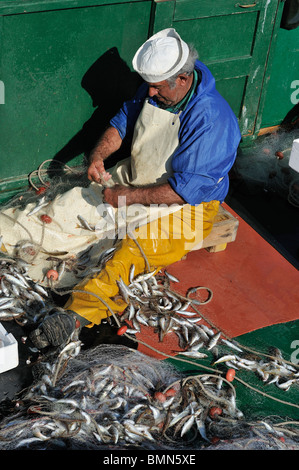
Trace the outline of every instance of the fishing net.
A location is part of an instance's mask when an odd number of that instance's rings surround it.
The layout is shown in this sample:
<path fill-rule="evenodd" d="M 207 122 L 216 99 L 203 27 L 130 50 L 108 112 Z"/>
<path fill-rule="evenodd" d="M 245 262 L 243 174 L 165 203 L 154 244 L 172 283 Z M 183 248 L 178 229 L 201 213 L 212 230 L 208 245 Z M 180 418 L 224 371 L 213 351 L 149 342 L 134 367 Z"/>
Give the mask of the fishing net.
<path fill-rule="evenodd" d="M 42 162 L 39 168 L 29 175 L 29 187 L 19 193 L 1 206 L 0 215 L 0 245 L 2 252 L 27 263 L 27 271 L 31 278 L 46 287 L 73 286 L 77 284 L 85 277 L 99 271 L 104 260 L 101 255 L 116 244 L 116 237 L 106 235 L 103 240 L 93 227 L 85 227 L 89 224 L 80 214 L 80 208 L 73 208 L 73 198 L 78 197 L 83 206 L 87 205 L 89 210 L 100 219 L 105 212 L 97 214 L 97 206 L 101 200 L 101 190 L 96 194 L 89 192 L 90 182 L 87 178 L 85 166 L 69 167 L 53 160 Z M 51 270 L 56 271 L 58 278 L 51 277 L 47 279 L 47 272 Z M 58 198 L 69 193 L 68 206 L 64 207 L 65 201 Z M 96 195 L 100 198 L 93 200 Z M 67 221 L 64 221 L 64 214 Z"/>
<path fill-rule="evenodd" d="M 153 450 L 202 449 L 298 449 L 298 434 L 289 424 L 269 419 L 255 422 L 247 421 L 235 404 L 235 389 L 229 382 L 225 383 L 217 375 L 204 373 L 185 376 L 170 364 L 150 358 L 139 352 L 119 345 L 100 345 L 93 349 L 79 352 L 81 343 L 75 340 L 62 351 L 54 363 L 42 362 L 36 367 L 34 384 L 14 404 L 14 411 L 0 422 L 0 449 L 63 449 L 67 450 L 120 449 L 148 449 Z"/>
<path fill-rule="evenodd" d="M 298 190 L 298 173 L 289 166 L 289 162 L 293 140 L 298 138 L 299 134 L 298 129 L 288 132 L 280 131 L 258 139 L 248 149 L 244 148 L 237 158 L 234 167 L 237 178 L 242 181 L 243 187 L 249 194 L 256 194 L 262 191 L 269 191 L 277 194 L 286 199 L 292 204 L 298 207 L 298 201 L 299 197 Z"/>
<path fill-rule="evenodd" d="M 93 275 L 93 268 L 99 271 L 98 260 L 102 252 L 113 247 L 136 228 L 160 217 L 178 210 L 179 205 L 153 205 L 149 207 L 139 205 L 137 211 L 135 206 L 130 210 L 131 206 L 115 208 L 103 201 L 103 186 L 87 180 L 86 173 L 78 169 L 67 169 L 66 175 L 53 177 L 49 183 L 40 176 L 42 187 L 37 186 L 17 196 L 3 206 L 0 212 L 0 245 L 2 250 L 27 262 L 30 275 L 35 281 L 49 283 L 48 277 L 52 277 L 52 283 L 55 279 L 55 287 L 70 287 L 77 284 L 88 275 Z M 39 171 L 42 175 L 47 170 Z"/>
<path fill-rule="evenodd" d="M 119 281 L 119 291 L 128 306 L 120 318 L 111 312 L 118 328 L 125 326 L 124 336 L 159 352 L 159 345 L 168 334 L 177 334 L 180 349 L 173 360 L 176 364 L 183 363 L 191 369 L 186 373 L 168 361 L 157 360 L 130 348 L 118 345 L 101 345 L 86 350 L 75 333 L 67 343 L 54 353 L 47 355 L 38 351 L 38 361 L 33 365 L 34 381 L 30 387 L 1 409 L 0 434 L 0 449 L 129 449 L 220 449 L 298 449 L 298 422 L 272 417 L 250 420 L 239 406 L 237 391 L 227 373 L 237 370 L 247 370 L 259 377 L 264 384 L 275 384 L 282 392 L 298 386 L 298 367 L 285 361 L 278 350 L 262 356 L 239 345 L 214 326 L 202 314 L 200 306 L 212 300 L 212 291 L 201 286 L 190 289 L 185 296 L 177 293 L 169 284 L 179 281 L 166 273 L 147 272 L 135 278 L 132 268 L 128 286 Z M 15 321 L 24 328 L 29 324 L 37 326 L 55 305 L 53 294 L 69 294 L 71 290 L 57 290 L 57 285 L 50 282 L 44 287 L 33 280 L 28 273 L 28 265 L 35 256 L 33 245 L 24 239 L 14 257 L 2 254 L 0 260 L 0 321 Z M 83 277 L 91 276 L 100 271 L 116 247 L 112 247 L 95 257 L 95 264 L 91 262 L 89 249 L 73 260 L 57 257 L 53 261 L 57 270 L 70 269 Z M 136 337 L 144 326 L 152 328 L 158 338 L 156 347 L 147 345 L 146 336 Z M 199 360 L 211 357 L 209 367 L 205 367 Z M 206 299 L 197 300 L 202 291 L 209 293 Z"/>
<path fill-rule="evenodd" d="M 71 167 L 54 159 L 50 159 L 41 163 L 37 169 L 32 171 L 28 176 L 28 186 L 18 192 L 14 197 L 10 197 L 8 201 L 1 204 L 1 210 L 11 207 L 25 209 L 28 204 L 39 202 L 42 196 L 46 194 L 49 200 L 53 199 L 57 196 L 60 195 L 77 186 L 86 187 L 90 184 L 86 174 L 86 164 L 78 165 L 74 167 Z"/>
<path fill-rule="evenodd" d="M 249 420 L 239 408 L 236 389 L 232 382 L 235 370 L 244 370 L 258 375 L 264 384 L 275 384 L 282 392 L 298 386 L 299 376 L 298 367 L 285 361 L 279 350 L 272 350 L 269 354 L 261 355 L 233 341 L 207 321 L 198 308 L 212 299 L 212 292 L 201 286 L 189 289 L 186 296 L 177 293 L 169 283 L 180 282 L 165 271 L 154 275 L 155 271 L 134 276 L 134 270 L 130 269 L 130 285 L 119 282 L 119 291 L 129 305 L 121 317 L 111 314 L 124 336 L 159 352 L 159 345 L 170 332 L 178 336 L 181 349 L 174 359 L 176 364 L 187 364 L 191 370 L 187 374 L 168 362 L 157 360 L 132 349 L 117 345 L 101 345 L 84 351 L 77 329 L 63 347 L 49 354 L 40 352 L 33 367 L 34 379 L 32 386 L 22 395 L 14 400 L 10 411 L 0 424 L 0 449 L 54 449 L 58 448 L 75 449 L 127 448 L 170 449 L 206 449 L 212 446 L 255 448 L 296 448 L 298 437 L 295 420 L 286 423 L 269 418 L 258 421 Z M 53 306 L 50 289 L 42 293 L 24 272 L 18 273 L 16 259 L 2 259 L 2 280 L 15 298 L 11 313 L 24 306 L 17 318 L 10 316 L 6 320 L 15 320 L 25 327 L 27 322 L 36 324 L 49 313 L 49 308 Z M 148 345 L 144 336 L 140 339 L 135 336 L 144 324 L 154 330 L 159 339 L 155 347 Z M 39 315 L 30 311 L 34 300 L 39 306 Z M 201 300 L 197 295 L 204 290 L 208 290 L 208 298 Z M 26 290 L 30 295 L 35 291 L 38 298 L 22 296 Z M 5 294 L 2 299 L 4 307 L 11 301 Z M 196 361 L 203 358 L 211 360 L 205 365 Z M 165 357 L 173 357 L 162 352 Z M 18 286 L 18 293 L 13 289 Z"/>

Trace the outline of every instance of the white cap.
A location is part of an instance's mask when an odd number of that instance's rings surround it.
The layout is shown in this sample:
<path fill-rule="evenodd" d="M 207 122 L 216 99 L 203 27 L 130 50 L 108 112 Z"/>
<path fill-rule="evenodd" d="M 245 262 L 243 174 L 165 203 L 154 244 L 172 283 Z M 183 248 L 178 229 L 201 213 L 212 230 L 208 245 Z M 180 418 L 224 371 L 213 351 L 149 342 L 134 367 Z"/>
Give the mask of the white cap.
<path fill-rule="evenodd" d="M 189 47 L 181 38 L 174 28 L 169 28 L 161 31 L 149 38 L 137 51 L 132 62 L 134 70 L 148 83 L 155 83 L 166 80 L 178 72 L 183 67 L 187 60 L 189 53 Z"/>

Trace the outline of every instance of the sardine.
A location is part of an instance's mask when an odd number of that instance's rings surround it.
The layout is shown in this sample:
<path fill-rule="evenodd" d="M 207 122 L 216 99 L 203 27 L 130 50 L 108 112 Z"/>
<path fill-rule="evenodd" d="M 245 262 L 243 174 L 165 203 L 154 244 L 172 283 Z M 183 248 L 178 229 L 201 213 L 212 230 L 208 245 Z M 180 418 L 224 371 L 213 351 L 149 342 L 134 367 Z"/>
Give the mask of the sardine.
<path fill-rule="evenodd" d="M 240 352 L 243 352 L 243 350 L 233 342 L 230 341 L 224 338 L 223 339 L 222 337 L 221 342 L 225 344 L 231 348 L 232 348 Z"/>
<path fill-rule="evenodd" d="M 219 364 L 220 363 L 229 361 L 234 360 L 236 360 L 236 356 L 234 355 L 225 355 L 215 361 L 214 363 L 213 361 L 213 365 Z"/>
<path fill-rule="evenodd" d="M 196 359 L 206 358 L 207 356 L 207 354 L 199 352 L 200 351 L 186 351 L 182 352 L 179 352 L 180 355 L 182 355 Z"/>
<path fill-rule="evenodd" d="M 25 288 L 27 288 L 26 284 L 22 281 L 14 276 L 7 273 L 4 273 L 4 277 L 10 282 L 15 284 L 20 287 Z"/>
<path fill-rule="evenodd" d="M 207 346 L 207 350 L 210 350 L 215 347 L 221 335 L 221 332 L 218 332 L 217 334 L 212 337 Z"/>
<path fill-rule="evenodd" d="M 90 225 L 86 220 L 85 218 L 80 215 L 77 215 L 77 217 L 80 222 L 82 227 L 90 231 L 95 231 L 95 227 Z"/>
<path fill-rule="evenodd" d="M 132 283 L 134 279 L 135 266 L 133 263 L 130 268 L 129 275 L 129 282 Z"/>
<path fill-rule="evenodd" d="M 35 207 L 31 211 L 27 213 L 27 216 L 30 216 L 36 213 L 42 208 L 49 204 L 49 202 L 50 201 L 46 200 L 46 196 L 43 196 Z"/>
<path fill-rule="evenodd" d="M 169 279 L 174 282 L 178 282 L 176 283 L 180 282 L 178 278 L 173 275 L 171 275 L 168 271 L 164 270 L 165 275 L 169 278 L 167 279 Z"/>
<path fill-rule="evenodd" d="M 147 280 L 153 276 L 155 274 L 156 270 L 150 272 L 149 273 L 145 273 L 137 275 L 134 279 L 134 282 L 139 282 Z"/>
<path fill-rule="evenodd" d="M 195 417 L 196 416 L 192 415 L 190 417 L 185 423 L 182 428 L 181 433 L 181 437 L 187 432 L 190 430 L 193 425 L 195 421 Z"/>

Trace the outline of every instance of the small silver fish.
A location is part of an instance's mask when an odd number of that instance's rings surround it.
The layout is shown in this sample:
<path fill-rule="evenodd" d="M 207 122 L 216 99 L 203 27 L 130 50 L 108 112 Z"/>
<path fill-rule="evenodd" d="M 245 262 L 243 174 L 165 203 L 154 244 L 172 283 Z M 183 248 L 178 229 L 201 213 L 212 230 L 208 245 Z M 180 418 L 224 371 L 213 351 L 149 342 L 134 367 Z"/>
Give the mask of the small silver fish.
<path fill-rule="evenodd" d="M 185 423 L 182 428 L 181 433 L 181 437 L 188 431 L 190 430 L 193 425 L 195 421 L 195 417 L 196 416 L 192 415 L 191 416 Z"/>
<path fill-rule="evenodd" d="M 61 280 L 61 278 L 65 270 L 66 265 L 66 261 L 64 259 L 59 265 L 57 269 L 58 275 L 58 280 Z"/>
<path fill-rule="evenodd" d="M 41 294 L 47 297 L 48 297 L 48 292 L 41 286 L 37 283 L 35 283 L 34 287 L 36 291 L 37 291 Z"/>
<path fill-rule="evenodd" d="M 200 353 L 199 351 L 185 351 L 183 352 L 179 352 L 180 355 L 182 355 L 193 358 L 198 359 L 205 358 L 208 356 L 204 353 Z"/>
<path fill-rule="evenodd" d="M 224 362 L 234 360 L 236 360 L 236 356 L 234 355 L 225 355 L 215 361 L 214 363 L 213 361 L 213 365 L 214 365 Z"/>
<path fill-rule="evenodd" d="M 165 269 L 164 272 L 168 279 L 169 279 L 174 282 L 180 282 L 178 278 L 173 275 L 172 276 L 169 272 L 168 273 Z"/>
<path fill-rule="evenodd" d="M 221 342 L 234 349 L 240 352 L 243 352 L 243 350 L 235 344 L 235 343 L 223 338 L 222 337 Z"/>
<path fill-rule="evenodd" d="M 14 306 L 17 301 L 17 299 L 11 299 L 13 300 L 9 300 L 5 303 L 0 305 L 0 310 L 10 309 L 10 308 Z"/>
<path fill-rule="evenodd" d="M 38 203 L 32 210 L 27 213 L 27 216 L 30 216 L 36 213 L 42 208 L 49 204 L 49 201 L 46 200 L 46 196 L 43 196 Z"/>
<path fill-rule="evenodd" d="M 27 288 L 26 284 L 22 281 L 14 276 L 7 273 L 4 273 L 4 277 L 10 282 L 15 284 L 20 287 L 25 288 Z"/>
<path fill-rule="evenodd" d="M 279 382 L 276 384 L 278 387 L 279 388 L 286 391 L 289 390 L 290 386 L 297 380 L 295 379 L 291 379 L 287 381 L 286 382 L 280 383 Z"/>
<path fill-rule="evenodd" d="M 140 274 L 135 277 L 134 282 L 139 282 L 144 281 L 150 278 L 155 274 L 156 270 L 152 271 L 148 273 L 146 273 Z"/>
<path fill-rule="evenodd" d="M 175 310 L 176 313 L 184 316 L 193 317 L 197 315 L 197 314 L 198 313 L 189 311 L 183 310 Z"/>
<path fill-rule="evenodd" d="M 82 227 L 90 231 L 95 231 L 95 227 L 90 225 L 86 220 L 85 218 L 80 215 L 77 215 L 77 217 L 80 222 Z"/>
<path fill-rule="evenodd" d="M 132 283 L 134 278 L 135 266 L 133 263 L 130 268 L 129 275 L 129 282 Z"/>
<path fill-rule="evenodd" d="M 0 306 L 8 302 L 8 301 L 15 300 L 14 297 L 3 297 L 1 298 L 0 299 Z"/>
<path fill-rule="evenodd" d="M 207 349 L 210 350 L 215 347 L 221 335 L 221 332 L 218 332 L 217 334 L 212 337 L 207 346 Z"/>

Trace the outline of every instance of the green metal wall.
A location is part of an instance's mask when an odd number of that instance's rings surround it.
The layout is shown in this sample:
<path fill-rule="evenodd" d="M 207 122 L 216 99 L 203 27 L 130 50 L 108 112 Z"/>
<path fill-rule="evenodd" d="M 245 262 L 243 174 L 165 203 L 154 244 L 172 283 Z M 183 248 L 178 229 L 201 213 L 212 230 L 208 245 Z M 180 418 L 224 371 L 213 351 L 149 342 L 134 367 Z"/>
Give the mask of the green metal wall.
<path fill-rule="evenodd" d="M 141 80 L 132 70 L 131 63 L 135 51 L 150 34 L 166 27 L 175 27 L 187 42 L 193 43 L 199 52 L 200 59 L 207 64 L 215 76 L 218 89 L 229 102 L 238 118 L 244 142 L 253 140 L 261 128 L 278 124 L 292 107 L 291 96 L 297 89 L 289 89 L 299 78 L 298 42 L 299 30 L 286 31 L 279 28 L 283 5 L 280 0 L 246 0 L 237 4 L 235 0 L 116 0 L 13 0 L 1 0 L 0 8 L 0 193 L 9 194 L 26 183 L 28 173 L 36 169 L 42 161 L 53 158 L 73 164 L 82 160 L 82 155 L 91 147 L 123 100 L 132 96 Z"/>
<path fill-rule="evenodd" d="M 92 2 L 83 0 L 53 1 L 28 1 L 0 2 L 0 78 L 5 94 L 4 104 L 0 104 L 0 173 L 2 190 L 15 187 L 19 178 L 23 184 L 23 178 L 45 160 L 55 157 L 67 161 L 81 154 L 98 138 L 110 118 L 125 99 L 133 95 L 140 78 L 131 70 L 131 61 L 136 49 L 148 36 L 152 1 L 128 1 L 120 0 L 116 3 L 106 0 Z"/>
<path fill-rule="evenodd" d="M 256 122 L 263 88 L 267 62 L 270 51 L 276 20 L 279 13 L 280 0 L 258 0 L 253 2 L 248 0 L 238 3 L 234 0 L 219 0 L 212 2 L 208 0 L 171 0 L 157 3 L 155 26 L 156 31 L 164 27 L 173 26 L 183 36 L 185 40 L 194 44 L 198 51 L 200 59 L 209 66 L 216 79 L 216 85 L 220 93 L 227 99 L 238 118 L 243 140 L 252 139 L 257 130 Z"/>
<path fill-rule="evenodd" d="M 264 128 L 279 125 L 286 119 L 292 119 L 293 110 L 298 117 L 299 95 L 299 27 L 293 30 L 286 30 L 278 27 L 277 36 L 273 44 L 266 74 L 265 84 L 263 90 L 263 103 L 260 110 L 259 127 Z"/>

